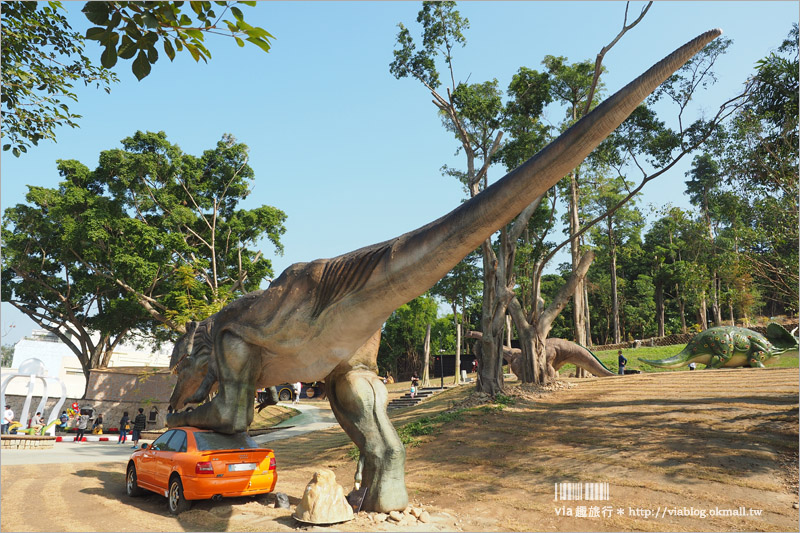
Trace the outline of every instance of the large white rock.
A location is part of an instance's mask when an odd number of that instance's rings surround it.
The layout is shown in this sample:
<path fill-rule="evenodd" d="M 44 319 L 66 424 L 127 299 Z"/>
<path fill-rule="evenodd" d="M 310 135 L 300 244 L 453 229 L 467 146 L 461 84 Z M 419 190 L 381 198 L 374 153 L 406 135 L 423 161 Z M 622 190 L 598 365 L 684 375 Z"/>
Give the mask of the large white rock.
<path fill-rule="evenodd" d="M 344 490 L 336 481 L 333 471 L 326 469 L 321 469 L 315 473 L 311 481 L 307 486 L 302 499 L 296 508 L 294 518 L 302 522 L 316 524 L 330 524 L 348 521 L 354 518 L 353 510 L 345 497 Z"/>

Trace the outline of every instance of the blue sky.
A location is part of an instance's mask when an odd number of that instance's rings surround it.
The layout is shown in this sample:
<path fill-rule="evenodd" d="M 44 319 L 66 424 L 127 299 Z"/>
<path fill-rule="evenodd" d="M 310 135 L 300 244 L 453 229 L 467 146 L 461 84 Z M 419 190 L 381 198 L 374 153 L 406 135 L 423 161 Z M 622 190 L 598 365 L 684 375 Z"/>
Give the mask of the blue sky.
<path fill-rule="evenodd" d="M 119 147 L 119 141 L 138 130 L 163 131 L 186 152 L 198 155 L 229 132 L 251 148 L 250 163 L 257 176 L 247 206 L 270 204 L 287 212 L 284 256 L 279 257 L 265 244 L 264 254 L 272 260 L 276 275 L 293 263 L 334 256 L 400 235 L 430 222 L 457 206 L 464 196 L 460 183 L 439 173 L 443 164 L 462 168 L 464 158 L 454 155 L 457 144 L 441 125 L 428 92 L 413 79 L 396 80 L 389 72 L 399 21 L 409 27 L 417 40 L 420 2 L 259 2 L 255 8 L 242 8 L 247 21 L 265 28 L 276 37 L 268 55 L 251 45 L 241 48 L 225 37 L 207 37 L 212 60 L 197 64 L 184 52 L 171 64 L 163 53 L 149 77 L 138 83 L 126 61 L 116 66 L 120 81 L 109 94 L 90 88 L 78 88 L 79 102 L 69 107 L 82 116 L 79 129 L 59 129 L 57 142 L 44 142 L 18 159 L 5 152 L 0 161 L 0 208 L 23 202 L 28 185 L 57 187 L 56 159 L 76 159 L 94 169 L 101 150 Z M 719 104 L 737 93 L 757 62 L 780 44 L 798 17 L 798 2 L 660 2 L 605 57 L 607 92 L 614 92 L 680 45 L 707 30 L 718 27 L 734 42 L 718 65 L 719 82 L 695 102 L 691 116 L 714 114 Z M 592 58 L 620 31 L 625 2 L 461 2 L 458 8 L 470 21 L 466 47 L 455 51 L 456 81 L 482 82 L 496 77 L 503 91 L 520 65 L 540 70 L 544 55 L 564 55 L 572 62 Z M 683 193 L 685 164 L 647 185 L 639 206 L 690 205 Z M 14 343 L 36 326 L 8 304 L 2 303 L 2 344 Z M 74 29 L 84 31 L 90 25 L 79 12 L 82 2 L 64 2 Z M 555 107 L 547 110 L 547 120 L 557 125 L 563 112 Z M 645 2 L 634 2 L 628 16 L 635 19 Z M 499 167 L 489 174 L 493 181 L 505 173 Z M 89 53 L 99 58 L 99 50 L 90 43 Z"/>

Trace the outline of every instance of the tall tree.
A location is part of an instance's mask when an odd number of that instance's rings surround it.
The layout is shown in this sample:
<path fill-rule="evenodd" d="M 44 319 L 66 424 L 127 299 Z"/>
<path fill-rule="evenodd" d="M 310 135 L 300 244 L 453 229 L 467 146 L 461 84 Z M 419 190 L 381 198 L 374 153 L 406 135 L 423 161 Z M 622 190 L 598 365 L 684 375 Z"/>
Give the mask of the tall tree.
<path fill-rule="evenodd" d="M 74 84 L 94 85 L 107 91 L 118 78 L 111 70 L 119 59 L 130 60 L 133 73 L 140 80 L 147 76 L 160 57 L 155 45 L 161 41 L 165 54 L 172 61 L 177 53 L 185 49 L 196 61 L 206 61 L 212 56 L 203 41 L 206 34 L 229 35 L 240 47 L 249 42 L 269 52 L 271 35 L 265 30 L 247 23 L 238 4 L 253 6 L 255 2 L 196 2 L 190 2 L 191 11 L 184 9 L 183 2 L 133 2 L 119 1 L 85 2 L 82 12 L 93 25 L 84 34 L 72 30 L 63 13 L 62 2 L 32 2 L 12 1 L 3 3 L 1 20 L 0 61 L 3 82 L 2 107 L 3 148 L 18 156 L 43 139 L 55 140 L 57 126 L 77 127 L 80 116 L 69 110 L 69 101 L 77 101 Z M 103 47 L 99 65 L 85 54 L 84 39 L 97 40 Z"/>
<path fill-rule="evenodd" d="M 85 373 L 106 363 L 112 347 L 133 329 L 164 339 L 180 331 L 187 320 L 205 318 L 239 295 L 254 290 L 272 274 L 270 261 L 250 247 L 266 237 L 280 253 L 285 214 L 269 205 L 245 210 L 237 206 L 249 194 L 254 174 L 248 163 L 247 147 L 228 135 L 199 157 L 186 154 L 167 140 L 165 133 L 138 133 L 122 141 L 123 148 L 104 151 L 94 172 L 75 160 L 57 162 L 62 181 L 57 189 L 29 187 L 27 202 L 7 209 L 3 216 L 2 298 L 63 340 L 80 360 Z M 101 333 L 100 342 L 92 340 L 92 332 Z"/>
<path fill-rule="evenodd" d="M 502 101 L 495 80 L 482 83 L 468 84 L 456 81 L 452 53 L 457 46 L 465 46 L 466 41 L 463 32 L 470 27 L 468 19 L 462 18 L 453 1 L 439 2 L 424 2 L 416 20 L 422 27 L 421 49 L 418 50 L 409 30 L 401 23 L 390 71 L 396 78 L 414 77 L 430 92 L 448 130 L 453 132 L 466 159 L 466 171 L 444 167 L 444 173 L 459 178 L 472 198 L 488 185 L 488 171 L 493 157 L 501 145 L 502 133 L 499 129 L 502 109 Z M 505 329 L 505 313 L 508 299 L 502 297 L 511 269 L 506 269 L 505 256 L 497 256 L 492 248 L 491 241 L 487 239 L 482 245 L 484 282 L 483 291 L 483 308 L 481 321 L 483 333 L 480 367 L 477 383 L 478 390 L 494 395 L 503 389 L 502 355 L 502 342 Z M 441 84 L 438 62 L 440 58 L 449 76 L 450 83 L 444 96 L 439 91 Z"/>

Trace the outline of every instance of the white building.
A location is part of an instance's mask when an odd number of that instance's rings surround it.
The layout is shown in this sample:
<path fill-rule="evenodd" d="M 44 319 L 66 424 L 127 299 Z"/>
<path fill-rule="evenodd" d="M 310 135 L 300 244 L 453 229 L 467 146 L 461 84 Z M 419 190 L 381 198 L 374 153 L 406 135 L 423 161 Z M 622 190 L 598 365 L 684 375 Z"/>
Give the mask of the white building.
<path fill-rule="evenodd" d="M 45 329 L 32 330 L 31 335 L 20 340 L 15 346 L 12 368 L 2 368 L 2 377 L 17 373 L 20 364 L 31 358 L 37 358 L 43 362 L 47 370 L 47 377 L 57 377 L 67 386 L 67 396 L 71 398 L 79 398 L 83 396 L 86 385 L 86 380 L 79 360 L 69 347 L 54 334 Z M 165 342 L 158 351 L 152 346 L 138 346 L 134 343 L 121 343 L 113 352 L 109 362 L 109 368 L 139 366 L 146 367 L 168 367 L 173 345 Z M 27 395 L 28 380 L 12 379 L 5 395 Z M 40 395 L 44 392 L 38 380 L 33 395 Z M 99 339 L 99 334 L 95 334 L 93 340 Z"/>

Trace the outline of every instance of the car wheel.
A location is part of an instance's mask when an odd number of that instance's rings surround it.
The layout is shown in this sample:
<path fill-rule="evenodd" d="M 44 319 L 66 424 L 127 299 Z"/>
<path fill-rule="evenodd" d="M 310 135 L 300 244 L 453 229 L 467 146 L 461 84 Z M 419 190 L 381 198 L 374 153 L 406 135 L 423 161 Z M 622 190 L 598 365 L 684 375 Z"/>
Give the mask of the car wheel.
<path fill-rule="evenodd" d="M 188 510 L 191 506 L 191 502 L 190 502 L 184 498 L 182 483 L 179 477 L 176 476 L 170 481 L 168 495 L 168 503 L 169 509 L 172 514 L 177 515 Z"/>
<path fill-rule="evenodd" d="M 144 491 L 138 485 L 136 469 L 134 464 L 129 464 L 126 475 L 126 492 L 129 497 L 134 497 L 141 496 Z"/>
<path fill-rule="evenodd" d="M 282 389 L 279 393 L 279 400 L 284 402 L 289 401 L 292 399 L 292 392 L 291 392 L 287 389 Z"/>

